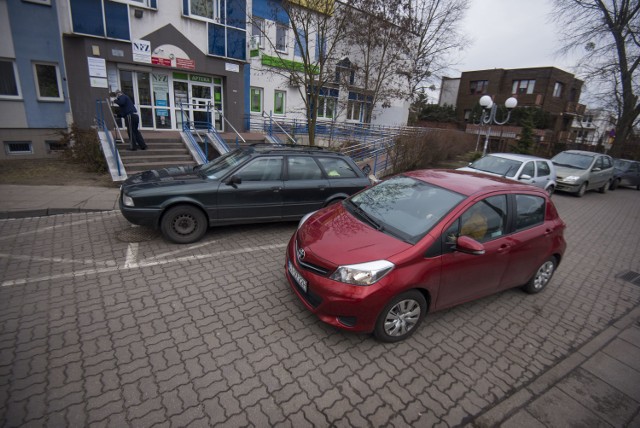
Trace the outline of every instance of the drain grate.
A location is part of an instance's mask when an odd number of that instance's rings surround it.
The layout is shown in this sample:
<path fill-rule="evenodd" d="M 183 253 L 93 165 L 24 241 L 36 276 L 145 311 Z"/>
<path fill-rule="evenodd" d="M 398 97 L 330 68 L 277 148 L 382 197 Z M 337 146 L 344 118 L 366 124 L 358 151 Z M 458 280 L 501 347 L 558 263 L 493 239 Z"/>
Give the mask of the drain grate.
<path fill-rule="evenodd" d="M 618 275 L 618 278 L 636 285 L 640 286 L 640 273 L 633 271 L 627 271 Z"/>
<path fill-rule="evenodd" d="M 152 240 L 159 236 L 159 233 L 155 230 L 149 228 L 139 227 L 134 227 L 132 228 L 124 229 L 116 234 L 117 239 L 122 242 L 131 243 L 144 242 Z"/>

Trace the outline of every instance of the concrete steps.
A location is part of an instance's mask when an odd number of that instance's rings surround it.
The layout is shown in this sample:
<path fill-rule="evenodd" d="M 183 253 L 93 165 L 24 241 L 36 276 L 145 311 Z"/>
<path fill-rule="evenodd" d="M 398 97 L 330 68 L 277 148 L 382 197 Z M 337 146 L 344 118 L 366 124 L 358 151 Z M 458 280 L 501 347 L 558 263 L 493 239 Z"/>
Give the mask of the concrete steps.
<path fill-rule="evenodd" d="M 192 157 L 189 151 L 182 141 L 179 132 L 175 131 L 160 132 L 156 131 L 143 131 L 142 133 L 147 145 L 147 150 L 140 150 L 132 151 L 126 150 L 130 147 L 127 141 L 118 145 L 121 160 L 128 175 L 152 169 L 159 169 L 177 165 L 196 165 L 197 163 Z M 123 136 L 126 138 L 126 132 Z"/>

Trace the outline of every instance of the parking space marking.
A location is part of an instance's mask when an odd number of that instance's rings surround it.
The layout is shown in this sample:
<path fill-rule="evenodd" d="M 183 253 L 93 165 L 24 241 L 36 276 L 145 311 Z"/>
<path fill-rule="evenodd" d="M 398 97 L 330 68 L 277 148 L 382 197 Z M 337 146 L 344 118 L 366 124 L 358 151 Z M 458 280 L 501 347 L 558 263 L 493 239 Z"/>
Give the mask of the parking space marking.
<path fill-rule="evenodd" d="M 106 212 L 102 212 L 102 215 L 94 218 L 76 221 L 69 223 L 64 223 L 46 227 L 42 228 L 37 228 L 32 230 L 8 235 L 0 236 L 0 240 L 5 240 L 23 236 L 30 235 L 36 233 L 46 232 L 52 230 L 62 227 L 66 227 L 73 226 L 81 224 L 89 223 L 103 220 L 105 216 L 113 216 L 120 213 L 118 211 L 110 211 Z M 9 220 L 15 220 L 14 218 Z"/>
<path fill-rule="evenodd" d="M 127 268 L 131 268 L 138 267 L 138 247 L 139 247 L 138 243 L 132 243 L 128 245 L 127 250 L 124 267 Z"/>
<path fill-rule="evenodd" d="M 171 259 L 157 260 L 157 258 L 131 263 L 128 267 L 126 260 L 123 266 L 113 266 L 101 268 L 88 269 L 58 274 L 39 277 L 8 280 L 1 283 L 0 287 L 7 287 L 45 281 L 83 276 L 88 276 L 122 270 L 135 269 L 188 261 L 194 261 L 211 258 L 261 251 L 281 249 L 288 245 L 285 243 L 268 245 L 236 249 L 237 250 L 221 251 L 207 254 L 193 255 Z M 128 252 L 127 260 L 130 260 Z"/>
<path fill-rule="evenodd" d="M 44 257 L 25 255 L 19 255 L 4 253 L 0 253 L 0 258 L 4 258 L 22 261 L 30 261 L 47 262 L 58 263 L 75 264 L 96 265 L 100 265 L 104 267 L 111 267 L 116 266 L 116 262 L 111 260 L 104 262 L 97 261 L 94 259 L 68 259 L 61 257 Z"/>

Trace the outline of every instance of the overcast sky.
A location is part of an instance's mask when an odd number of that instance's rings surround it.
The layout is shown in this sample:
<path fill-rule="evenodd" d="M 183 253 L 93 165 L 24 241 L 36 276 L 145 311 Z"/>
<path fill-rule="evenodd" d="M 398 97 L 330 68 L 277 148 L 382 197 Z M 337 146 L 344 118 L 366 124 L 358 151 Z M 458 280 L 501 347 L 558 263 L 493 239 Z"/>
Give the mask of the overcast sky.
<path fill-rule="evenodd" d="M 459 64 L 453 67 L 454 72 L 448 77 L 458 77 L 462 71 L 502 68 L 506 69 L 554 66 L 574 74 L 575 59 L 558 56 L 555 54 L 560 45 L 559 40 L 560 36 L 556 23 L 551 21 L 552 0 L 470 0 L 470 5 L 461 29 L 471 41 L 470 47 L 459 53 Z"/>

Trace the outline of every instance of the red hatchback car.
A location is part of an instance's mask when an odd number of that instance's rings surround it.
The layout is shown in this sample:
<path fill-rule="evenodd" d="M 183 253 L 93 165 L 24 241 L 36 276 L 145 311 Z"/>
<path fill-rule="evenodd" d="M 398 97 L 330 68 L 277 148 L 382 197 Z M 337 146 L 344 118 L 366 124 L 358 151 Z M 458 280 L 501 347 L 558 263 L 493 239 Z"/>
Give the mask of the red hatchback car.
<path fill-rule="evenodd" d="M 343 201 L 305 216 L 288 244 L 285 265 L 286 276 L 294 291 L 308 308 L 329 324 L 356 332 L 372 332 L 379 340 L 390 342 L 402 340 L 414 332 L 428 311 L 440 310 L 510 288 L 521 286 L 526 292 L 537 293 L 546 286 L 562 258 L 566 245 L 563 235 L 565 226 L 547 193 L 540 189 L 508 180 L 468 172 L 443 170 L 422 170 L 394 176 Z"/>

